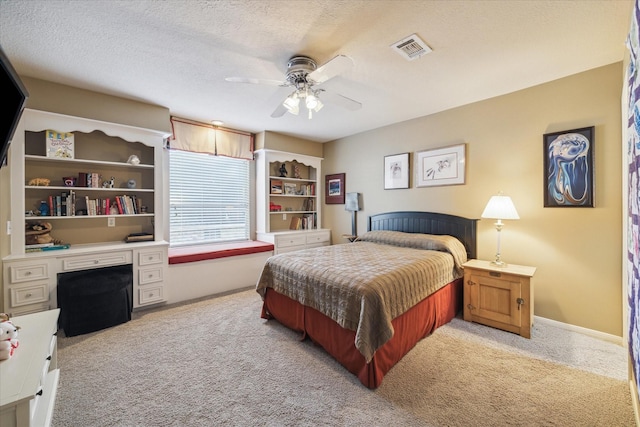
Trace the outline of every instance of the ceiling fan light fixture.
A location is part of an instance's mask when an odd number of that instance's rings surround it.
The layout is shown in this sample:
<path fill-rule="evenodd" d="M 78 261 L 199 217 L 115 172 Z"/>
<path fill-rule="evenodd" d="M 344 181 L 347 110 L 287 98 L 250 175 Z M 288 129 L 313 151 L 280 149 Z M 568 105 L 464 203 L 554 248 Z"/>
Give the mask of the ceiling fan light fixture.
<path fill-rule="evenodd" d="M 299 104 L 300 100 L 297 94 L 297 92 L 295 92 L 288 96 L 283 103 L 283 105 L 291 114 L 298 115 L 299 111 Z"/>
<path fill-rule="evenodd" d="M 320 100 L 315 94 L 311 94 L 306 97 L 305 102 L 307 109 L 317 112 L 323 107 L 323 103 Z"/>

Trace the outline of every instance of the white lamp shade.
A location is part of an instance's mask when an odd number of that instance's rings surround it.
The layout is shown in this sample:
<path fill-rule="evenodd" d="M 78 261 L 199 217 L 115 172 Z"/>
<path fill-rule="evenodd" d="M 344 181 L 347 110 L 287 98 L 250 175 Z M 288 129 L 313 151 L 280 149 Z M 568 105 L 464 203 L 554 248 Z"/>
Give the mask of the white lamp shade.
<path fill-rule="evenodd" d="M 502 195 L 497 195 L 491 197 L 484 210 L 481 217 L 484 218 L 507 220 L 516 220 L 520 218 L 513 203 L 510 197 Z"/>

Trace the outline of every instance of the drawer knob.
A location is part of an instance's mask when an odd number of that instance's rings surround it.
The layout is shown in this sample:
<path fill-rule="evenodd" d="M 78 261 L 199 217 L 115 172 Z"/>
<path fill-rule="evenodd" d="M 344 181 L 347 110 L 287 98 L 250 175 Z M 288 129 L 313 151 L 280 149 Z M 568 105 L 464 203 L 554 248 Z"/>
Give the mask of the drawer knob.
<path fill-rule="evenodd" d="M 98 264 L 99 262 L 99 260 L 94 260 L 94 264 Z"/>
<path fill-rule="evenodd" d="M 32 295 L 32 293 L 28 293 L 24 296 L 26 296 L 26 298 L 30 298 Z"/>
<path fill-rule="evenodd" d="M 30 271 L 26 271 L 25 274 L 27 276 L 29 276 L 33 273 Z"/>
<path fill-rule="evenodd" d="M 473 305 L 469 304 L 468 303 L 467 308 L 470 310 L 474 310 L 475 308 Z"/>
<path fill-rule="evenodd" d="M 517 301 L 518 306 L 518 310 L 520 310 L 521 304 L 522 306 L 525 302 L 526 301 L 522 298 L 517 298 L 516 303 Z"/>
<path fill-rule="evenodd" d="M 469 286 L 473 286 L 477 284 L 476 283 L 470 280 L 467 282 Z"/>

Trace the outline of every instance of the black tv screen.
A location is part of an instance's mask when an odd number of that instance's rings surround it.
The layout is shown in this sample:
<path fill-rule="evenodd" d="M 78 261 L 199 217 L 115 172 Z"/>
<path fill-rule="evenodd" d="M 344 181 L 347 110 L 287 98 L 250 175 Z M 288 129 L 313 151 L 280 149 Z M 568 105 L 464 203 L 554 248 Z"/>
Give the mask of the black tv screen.
<path fill-rule="evenodd" d="M 0 120 L 0 168 L 4 165 L 9 146 L 14 133 L 21 116 L 28 96 L 28 92 L 0 46 L 0 102 L 3 107 L 2 120 Z"/>

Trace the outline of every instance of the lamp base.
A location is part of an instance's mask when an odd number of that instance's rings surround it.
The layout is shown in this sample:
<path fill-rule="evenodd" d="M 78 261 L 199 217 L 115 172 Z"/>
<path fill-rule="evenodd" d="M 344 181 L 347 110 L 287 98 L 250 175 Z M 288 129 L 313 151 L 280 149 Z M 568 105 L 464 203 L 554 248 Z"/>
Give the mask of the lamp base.
<path fill-rule="evenodd" d="M 500 260 L 493 260 L 495 261 L 491 261 L 491 265 L 501 268 L 507 267 L 508 265 L 508 264 Z"/>

